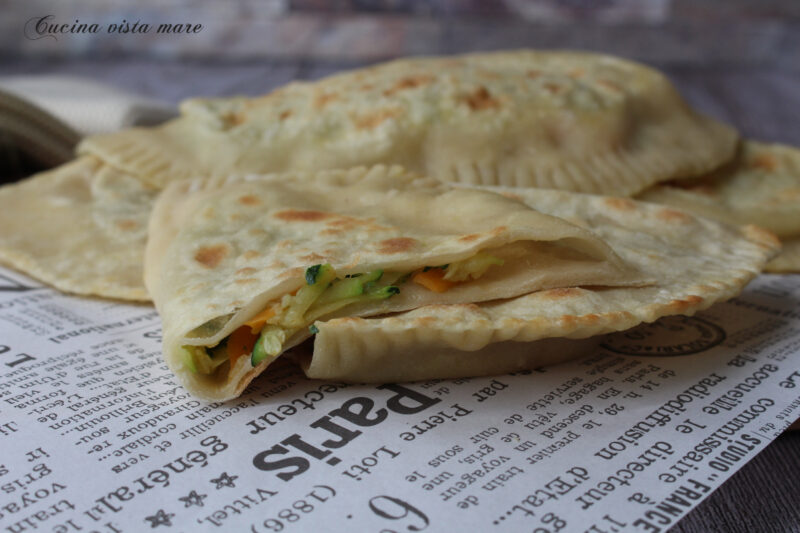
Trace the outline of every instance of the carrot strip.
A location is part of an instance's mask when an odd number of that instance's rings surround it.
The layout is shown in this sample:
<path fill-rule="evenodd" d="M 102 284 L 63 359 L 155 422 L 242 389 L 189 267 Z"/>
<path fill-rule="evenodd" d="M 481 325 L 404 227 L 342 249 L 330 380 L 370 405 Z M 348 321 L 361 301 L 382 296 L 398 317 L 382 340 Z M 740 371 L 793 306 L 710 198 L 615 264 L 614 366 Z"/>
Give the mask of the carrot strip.
<path fill-rule="evenodd" d="M 258 334 L 253 334 L 251 330 L 248 326 L 242 326 L 233 332 L 228 339 L 227 350 L 231 366 L 233 366 L 238 358 L 242 356 L 251 354 L 258 338 Z"/>
<path fill-rule="evenodd" d="M 265 324 L 267 320 L 273 317 L 276 313 L 273 307 L 267 307 L 251 319 L 244 323 L 244 325 L 250 327 L 253 334 L 258 334 Z"/>
<path fill-rule="evenodd" d="M 433 268 L 426 271 L 420 271 L 414 274 L 412 278 L 412 281 L 434 292 L 441 293 L 445 292 L 457 283 L 444 279 L 445 272 L 444 269 L 437 268 Z"/>

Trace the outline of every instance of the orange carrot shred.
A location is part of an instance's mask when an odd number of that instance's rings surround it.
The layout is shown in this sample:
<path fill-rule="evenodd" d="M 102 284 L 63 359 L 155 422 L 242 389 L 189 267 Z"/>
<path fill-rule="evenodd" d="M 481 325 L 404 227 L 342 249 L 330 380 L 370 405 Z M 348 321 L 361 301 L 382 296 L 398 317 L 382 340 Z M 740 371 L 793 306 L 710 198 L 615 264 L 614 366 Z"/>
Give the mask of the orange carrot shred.
<path fill-rule="evenodd" d="M 250 327 L 252 331 L 252 333 L 257 335 L 263 327 L 267 320 L 273 317 L 276 313 L 273 307 L 267 307 L 251 319 L 244 323 L 244 325 Z"/>
<path fill-rule="evenodd" d="M 242 326 L 233 332 L 228 339 L 227 350 L 231 366 L 233 366 L 238 358 L 242 356 L 251 354 L 258 338 L 258 334 L 253 334 L 251 330 L 248 326 Z"/>
<path fill-rule="evenodd" d="M 414 274 L 412 278 L 412 281 L 434 292 L 441 293 L 445 292 L 457 283 L 444 279 L 445 271 L 439 268 L 434 268 L 427 271 L 420 271 Z"/>

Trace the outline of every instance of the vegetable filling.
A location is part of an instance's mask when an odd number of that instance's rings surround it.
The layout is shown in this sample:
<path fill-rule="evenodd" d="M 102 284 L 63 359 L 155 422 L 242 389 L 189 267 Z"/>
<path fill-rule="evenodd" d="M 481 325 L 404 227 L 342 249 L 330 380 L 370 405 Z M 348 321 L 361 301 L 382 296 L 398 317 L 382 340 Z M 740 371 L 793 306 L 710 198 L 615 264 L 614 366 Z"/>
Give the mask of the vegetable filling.
<path fill-rule="evenodd" d="M 330 264 L 319 264 L 307 268 L 305 274 L 306 284 L 292 294 L 284 295 L 282 299 L 271 304 L 246 322 L 218 345 L 209 348 L 201 346 L 186 345 L 182 346 L 184 364 L 192 373 L 212 374 L 227 361 L 232 367 L 240 357 L 249 356 L 251 365 L 255 367 L 264 361 L 276 358 L 283 350 L 284 342 L 306 327 L 312 335 L 319 331 L 313 322 L 349 305 L 370 300 L 384 300 L 400 293 L 399 285 L 410 280 L 429 290 L 440 293 L 457 284 L 479 278 L 492 266 L 504 264 L 502 260 L 485 253 L 480 252 L 470 258 L 442 266 L 426 267 L 418 271 L 405 274 L 376 270 L 364 273 L 354 274 L 339 278 Z"/>

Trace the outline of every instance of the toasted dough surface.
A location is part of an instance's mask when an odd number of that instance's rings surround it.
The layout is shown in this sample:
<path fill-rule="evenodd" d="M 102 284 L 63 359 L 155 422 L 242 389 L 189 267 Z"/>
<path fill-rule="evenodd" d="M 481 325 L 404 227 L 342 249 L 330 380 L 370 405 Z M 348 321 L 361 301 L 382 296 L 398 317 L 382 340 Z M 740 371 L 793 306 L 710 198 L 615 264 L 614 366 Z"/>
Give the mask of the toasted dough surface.
<path fill-rule="evenodd" d="M 183 102 L 181 117 L 159 128 L 140 128 L 86 139 L 79 147 L 80 153 L 90 153 L 159 187 L 176 177 L 191 178 L 198 174 L 225 175 L 231 172 L 276 172 L 302 169 L 315 170 L 376 164 L 398 164 L 438 179 L 477 184 L 544 187 L 627 196 L 660 181 L 704 174 L 732 157 L 738 136 L 733 129 L 691 111 L 664 75 L 649 67 L 614 57 L 587 53 L 522 50 L 447 57 L 405 59 L 338 74 L 313 83 L 295 82 L 259 98 L 194 99 Z"/>

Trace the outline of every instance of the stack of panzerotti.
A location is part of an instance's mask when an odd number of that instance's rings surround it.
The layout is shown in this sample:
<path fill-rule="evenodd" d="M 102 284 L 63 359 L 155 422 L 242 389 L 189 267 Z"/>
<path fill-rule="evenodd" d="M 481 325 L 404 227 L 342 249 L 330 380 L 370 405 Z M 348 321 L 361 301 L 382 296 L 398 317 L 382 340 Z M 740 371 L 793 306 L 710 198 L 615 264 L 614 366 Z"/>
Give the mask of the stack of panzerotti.
<path fill-rule="evenodd" d="M 765 269 L 771 272 L 800 272 L 800 150 L 789 146 L 743 141 L 736 157 L 722 168 L 705 176 L 689 180 L 679 180 L 655 186 L 638 195 L 641 200 L 666 204 L 689 210 L 697 214 L 733 224 L 757 224 L 773 232 L 781 239 L 783 246 L 780 255 L 768 264 Z"/>
<path fill-rule="evenodd" d="M 309 376 L 364 381 L 408 380 L 499 373 L 551 363 L 582 353 L 596 336 L 676 313 L 690 314 L 736 294 L 778 251 L 777 241 L 768 231 L 707 220 L 677 209 L 626 199 L 660 183 L 708 175 L 734 158 L 739 138 L 733 129 L 692 112 L 661 73 L 636 63 L 590 53 L 521 51 L 396 61 L 310 83 L 293 83 L 263 97 L 187 101 L 179 118 L 157 128 L 134 129 L 84 140 L 77 161 L 0 190 L 0 260 L 69 292 L 138 300 L 153 299 L 164 321 L 164 358 L 182 382 L 195 394 L 210 399 L 231 399 L 288 348 Z"/>

